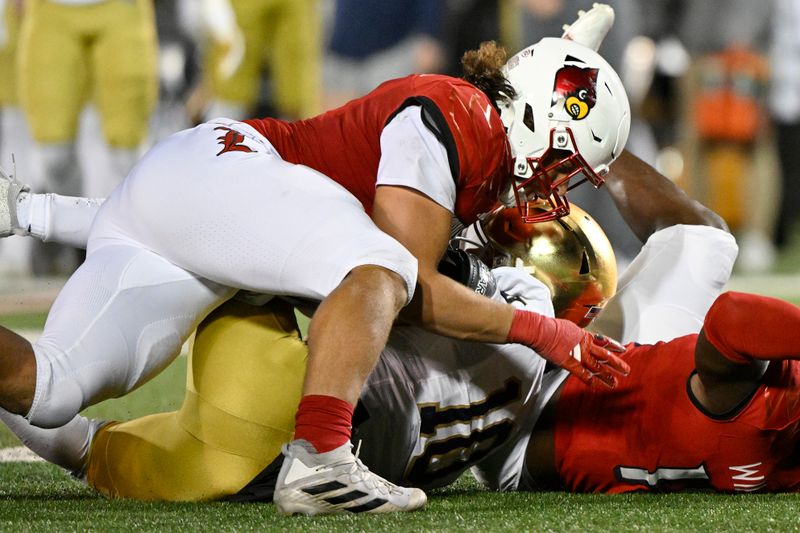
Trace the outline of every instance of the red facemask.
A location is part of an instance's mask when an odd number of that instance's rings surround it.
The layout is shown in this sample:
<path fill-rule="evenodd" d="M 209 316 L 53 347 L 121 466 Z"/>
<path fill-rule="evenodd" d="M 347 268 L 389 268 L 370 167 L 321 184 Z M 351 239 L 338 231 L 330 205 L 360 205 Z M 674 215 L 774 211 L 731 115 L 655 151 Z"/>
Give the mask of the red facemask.
<path fill-rule="evenodd" d="M 522 180 L 515 180 L 513 187 L 517 206 L 523 221 L 529 223 L 552 221 L 569 214 L 569 204 L 566 193 L 588 180 L 597 189 L 604 183 L 604 178 L 593 170 L 579 152 L 555 149 L 553 147 L 555 135 L 568 135 L 572 146 L 576 146 L 575 139 L 571 131 L 568 127 L 563 133 L 551 128 L 549 148 L 538 157 L 530 157 L 526 159 L 532 172 L 531 176 Z M 562 141 L 559 145 L 567 145 Z"/>

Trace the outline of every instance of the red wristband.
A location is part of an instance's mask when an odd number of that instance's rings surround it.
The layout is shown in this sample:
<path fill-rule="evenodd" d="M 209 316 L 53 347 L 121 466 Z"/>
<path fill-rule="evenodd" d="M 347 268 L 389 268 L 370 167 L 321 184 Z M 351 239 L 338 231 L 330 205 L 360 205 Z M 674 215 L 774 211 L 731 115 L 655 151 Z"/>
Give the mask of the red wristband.
<path fill-rule="evenodd" d="M 545 344 L 547 339 L 552 339 L 556 334 L 556 324 L 553 319 L 537 313 L 525 310 L 516 309 L 512 321 L 510 329 L 507 336 L 507 342 L 523 344 L 538 350 Z"/>

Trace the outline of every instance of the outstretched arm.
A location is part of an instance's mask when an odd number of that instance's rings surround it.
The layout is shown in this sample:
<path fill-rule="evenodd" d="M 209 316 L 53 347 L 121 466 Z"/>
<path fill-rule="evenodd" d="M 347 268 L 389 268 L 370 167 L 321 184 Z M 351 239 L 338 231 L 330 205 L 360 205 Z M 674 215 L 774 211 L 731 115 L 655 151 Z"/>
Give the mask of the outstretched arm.
<path fill-rule="evenodd" d="M 713 413 L 725 413 L 734 408 L 758 387 L 770 360 L 800 359 L 800 307 L 778 299 L 752 294 L 727 291 L 718 297 L 708 312 L 695 349 L 695 359 L 698 379 L 692 381 L 692 391 L 703 406 Z"/>
<path fill-rule="evenodd" d="M 565 320 L 551 318 L 529 311 L 516 309 L 510 305 L 492 300 L 481 295 L 440 273 L 437 267 L 449 240 L 451 213 L 421 193 L 412 189 L 398 186 L 379 186 L 376 193 L 372 217 L 378 227 L 399 241 L 418 259 L 417 287 L 412 302 L 401 312 L 401 318 L 436 333 L 455 338 L 492 343 L 514 342 L 529 346 L 546 359 L 565 368 L 587 383 L 600 383 L 614 387 L 617 375 L 627 373 L 628 366 L 608 350 L 620 351 L 605 339 L 596 337 Z"/>
<path fill-rule="evenodd" d="M 722 218 L 714 212 L 700 203 L 692 199 L 674 183 L 651 166 L 628 151 L 624 151 L 611 166 L 605 185 L 622 217 L 642 242 L 658 230 L 678 224 L 695 225 L 705 225 L 728 231 L 728 227 Z"/>
<path fill-rule="evenodd" d="M 696 225 L 707 225 L 728 231 L 728 227 L 722 218 L 706 207 L 690 198 L 671 181 L 642 160 L 625 150 L 621 154 L 610 167 L 610 172 L 606 179 L 606 186 L 623 218 L 642 242 L 658 230 L 677 224 Z M 564 26 L 563 38 L 576 41 L 597 51 L 614 22 L 614 9 L 607 5 L 595 3 L 592 9 L 585 12 L 580 11 L 577 19 L 572 24 Z M 657 198 L 657 201 L 635 201 L 642 198 Z"/>

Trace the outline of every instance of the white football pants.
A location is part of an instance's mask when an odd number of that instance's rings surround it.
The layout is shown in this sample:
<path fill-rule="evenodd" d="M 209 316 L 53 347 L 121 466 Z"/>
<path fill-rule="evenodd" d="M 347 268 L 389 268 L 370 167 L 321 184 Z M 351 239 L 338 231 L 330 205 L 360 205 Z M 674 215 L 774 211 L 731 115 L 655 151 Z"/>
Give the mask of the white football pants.
<path fill-rule="evenodd" d="M 37 364 L 37 385 L 28 421 L 43 428 L 63 425 L 86 406 L 126 393 L 150 379 L 173 360 L 185 340 L 206 315 L 240 289 L 274 295 L 286 295 L 317 300 L 326 297 L 355 266 L 377 264 L 399 274 L 406 284 L 410 301 L 416 281 L 416 259 L 403 246 L 376 227 L 357 200 L 340 185 L 312 169 L 283 161 L 266 139 L 244 123 L 217 120 L 175 134 L 152 148 L 100 208 L 89 236 L 86 261 L 68 281 L 52 308 L 41 339 L 33 345 Z"/>

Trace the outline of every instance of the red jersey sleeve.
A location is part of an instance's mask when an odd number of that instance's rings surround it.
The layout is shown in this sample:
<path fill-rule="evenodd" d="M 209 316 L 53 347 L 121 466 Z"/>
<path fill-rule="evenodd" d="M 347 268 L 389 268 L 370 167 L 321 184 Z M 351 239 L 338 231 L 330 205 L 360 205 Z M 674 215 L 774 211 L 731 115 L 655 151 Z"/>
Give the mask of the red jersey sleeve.
<path fill-rule="evenodd" d="M 423 94 L 407 99 L 401 108 L 410 105 L 421 105 L 425 111 L 423 117 L 431 121 L 430 127 L 445 147 L 448 154 L 452 174 L 456 182 L 456 195 L 455 215 L 464 222 L 471 224 L 479 214 L 489 211 L 497 205 L 499 196 L 504 187 L 509 186 L 512 173 L 512 161 L 506 133 L 499 115 L 485 95 L 470 84 L 460 81 L 447 86 L 425 88 Z"/>

